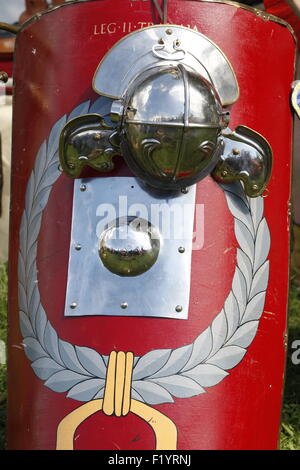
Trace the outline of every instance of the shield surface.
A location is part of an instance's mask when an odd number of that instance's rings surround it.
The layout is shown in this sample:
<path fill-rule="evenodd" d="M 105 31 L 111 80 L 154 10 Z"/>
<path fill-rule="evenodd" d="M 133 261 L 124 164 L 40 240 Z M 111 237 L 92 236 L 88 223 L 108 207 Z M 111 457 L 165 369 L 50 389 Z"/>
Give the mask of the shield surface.
<path fill-rule="evenodd" d="M 226 181 L 223 166 L 217 179 L 209 174 L 186 189 L 170 194 L 141 182 L 119 156 L 114 157 L 114 167 L 101 166 L 110 162 L 116 148 L 109 131 L 112 121 L 101 122 L 101 129 L 91 116 L 109 117 L 113 98 L 104 97 L 92 83 L 103 57 L 125 36 L 158 23 L 150 1 L 106 0 L 65 4 L 27 21 L 18 35 L 16 45 L 10 256 L 9 333 L 9 392 L 8 445 L 9 449 L 225 449 L 273 449 L 277 448 L 286 348 L 286 326 L 288 277 L 292 117 L 289 99 L 294 75 L 295 39 L 287 24 L 260 11 L 225 2 L 173 1 L 169 3 L 167 29 L 180 25 L 202 35 L 217 46 L 231 66 L 239 86 L 239 97 L 230 109 L 230 129 L 237 128 L 228 140 L 235 142 L 250 137 L 244 129 L 252 129 L 268 142 L 275 158 L 267 193 L 254 198 L 247 196 L 240 181 Z M 59 161 L 59 140 L 75 119 L 87 116 L 93 139 L 105 138 L 111 147 L 99 169 L 90 163 L 74 181 L 63 173 Z M 185 227 L 170 240 L 164 234 L 161 220 L 142 210 L 156 204 L 164 209 L 162 220 L 177 207 L 185 209 L 171 219 L 170 230 Z M 131 248 L 117 245 L 111 234 L 129 229 Z M 130 204 L 121 210 L 120 197 L 126 197 Z M 131 225 L 133 215 L 138 217 L 140 230 Z M 231 145 L 232 155 L 239 155 L 240 149 Z"/>

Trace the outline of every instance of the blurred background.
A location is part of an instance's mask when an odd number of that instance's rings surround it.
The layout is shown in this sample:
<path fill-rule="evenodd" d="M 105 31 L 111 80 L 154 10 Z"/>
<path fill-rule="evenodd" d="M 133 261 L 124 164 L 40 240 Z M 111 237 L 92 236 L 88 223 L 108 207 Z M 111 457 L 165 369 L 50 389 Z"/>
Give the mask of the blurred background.
<path fill-rule="evenodd" d="M 10 181 L 11 135 L 12 109 L 12 78 L 13 68 L 14 34 L 8 31 L 0 30 L 0 72 L 7 74 L 8 81 L 4 84 L 0 80 L 0 450 L 5 448 L 6 406 L 7 397 L 6 390 L 6 345 L 7 323 L 7 272 L 9 216 Z M 298 339 L 300 345 L 300 120 L 295 117 L 294 148 L 293 194 L 293 220 L 291 233 L 292 237 L 290 301 L 289 306 L 289 335 L 286 370 L 286 381 L 285 385 L 280 438 L 280 450 L 300 450 L 300 357 L 298 353 L 299 363 L 293 359 L 294 347 Z M 55 7 L 65 2 L 61 0 L 48 1 L 44 0 L 0 0 L 0 21 L 11 25 L 18 26 L 40 11 Z M 243 3 L 259 9 L 266 10 L 270 13 L 280 17 L 291 24 L 300 41 L 300 0 L 265 0 L 264 4 L 253 0 L 247 0 Z M 298 60 L 297 75 L 300 79 L 300 69 Z"/>

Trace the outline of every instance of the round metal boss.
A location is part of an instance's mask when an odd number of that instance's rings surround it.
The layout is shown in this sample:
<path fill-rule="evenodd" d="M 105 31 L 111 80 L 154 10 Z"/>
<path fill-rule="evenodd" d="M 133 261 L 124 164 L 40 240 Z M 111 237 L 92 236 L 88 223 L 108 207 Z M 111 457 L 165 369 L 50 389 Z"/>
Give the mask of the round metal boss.
<path fill-rule="evenodd" d="M 99 239 L 99 256 L 105 267 L 111 272 L 120 276 L 137 276 L 149 270 L 157 260 L 160 249 L 160 238 L 159 231 L 147 220 L 133 216 L 124 216 L 113 221 L 102 233 Z"/>

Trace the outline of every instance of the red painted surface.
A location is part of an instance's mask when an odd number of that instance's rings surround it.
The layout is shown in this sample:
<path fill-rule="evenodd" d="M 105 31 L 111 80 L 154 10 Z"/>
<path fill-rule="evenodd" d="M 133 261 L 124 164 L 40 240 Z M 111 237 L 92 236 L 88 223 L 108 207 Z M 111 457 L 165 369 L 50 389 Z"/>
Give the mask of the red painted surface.
<path fill-rule="evenodd" d="M 290 24 L 293 28 L 299 43 L 300 35 L 300 21 L 299 17 L 288 3 L 284 0 L 264 0 L 264 3 L 266 11 L 271 14 L 283 19 Z"/>
<path fill-rule="evenodd" d="M 284 339 L 286 320 L 288 280 L 290 172 L 292 121 L 289 99 L 295 55 L 295 42 L 288 29 L 272 21 L 264 21 L 251 12 L 225 4 L 175 0 L 169 4 L 169 22 L 195 27 L 218 45 L 232 62 L 240 87 L 240 98 L 232 109 L 230 128 L 242 124 L 251 127 L 267 138 L 274 152 L 274 168 L 269 187 L 270 195 L 265 200 L 265 213 L 271 233 L 270 278 L 265 307 L 257 334 L 245 357 L 221 383 L 207 390 L 205 394 L 189 399 L 175 399 L 175 403 L 155 406 L 176 423 L 178 431 L 178 449 L 275 449 L 277 445 L 285 359 Z M 28 26 L 18 35 L 15 71 L 16 88 L 15 95 L 12 178 L 12 206 L 10 252 L 9 347 L 9 402 L 8 445 L 10 449 L 54 449 L 58 423 L 72 410 L 81 404 L 48 389 L 34 374 L 23 351 L 18 315 L 17 265 L 20 221 L 24 207 L 25 190 L 40 144 L 48 137 L 52 126 L 60 117 L 88 98 L 94 100 L 97 96 L 91 89 L 92 78 L 101 58 L 131 27 L 132 31 L 153 21 L 150 2 L 122 0 L 103 0 L 64 6 Z M 38 248 L 38 275 L 42 303 L 49 319 L 61 338 L 74 344 L 88 346 L 108 355 L 112 349 L 134 352 L 137 357 L 153 349 L 178 347 L 192 342 L 212 321 L 222 307 L 231 287 L 236 258 L 236 242 L 233 230 L 233 219 L 228 209 L 223 192 L 209 176 L 199 183 L 197 189 L 197 203 L 205 203 L 205 244 L 201 251 L 193 251 L 189 320 L 107 317 L 63 318 L 66 285 L 72 202 L 72 181 L 63 175 L 55 185 L 44 213 Z M 75 449 L 154 449 L 154 437 L 146 422 L 131 414 L 124 418 L 110 418 L 98 413 L 81 425 L 76 434 Z M 118 163 L 114 175 L 124 174 Z"/>

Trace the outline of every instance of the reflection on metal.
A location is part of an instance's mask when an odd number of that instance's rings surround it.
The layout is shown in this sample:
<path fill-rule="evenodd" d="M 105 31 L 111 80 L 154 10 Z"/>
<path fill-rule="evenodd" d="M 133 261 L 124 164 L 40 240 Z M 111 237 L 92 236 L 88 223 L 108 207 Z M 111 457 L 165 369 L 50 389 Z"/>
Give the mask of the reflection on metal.
<path fill-rule="evenodd" d="M 76 118 L 68 122 L 61 133 L 60 142 L 60 163 L 62 168 L 65 173 L 74 178 L 79 177 L 84 166 L 89 166 L 99 171 L 107 172 L 112 170 L 114 167 L 112 160 L 113 156 L 117 154 L 109 139 L 113 136 L 114 131 L 111 127 L 107 125 L 102 117 L 96 114 L 91 114 Z"/>
<path fill-rule="evenodd" d="M 270 177 L 272 168 L 272 151 L 270 146 L 266 140 L 260 135 L 251 129 L 244 126 L 239 126 L 231 133 L 224 134 L 224 142 L 225 146 L 221 161 L 214 170 L 213 175 L 218 181 L 225 183 L 229 183 L 240 179 L 244 184 L 245 193 L 250 197 L 256 197 L 260 195 L 264 192 Z"/>
<path fill-rule="evenodd" d="M 127 110 L 123 118 L 124 133 L 121 137 L 121 151 L 128 165 L 135 175 L 145 180 L 152 186 L 167 189 L 178 189 L 194 183 L 209 174 L 219 159 L 222 147 L 222 143 L 219 137 L 221 129 L 226 127 L 223 121 L 222 108 L 219 98 L 214 88 L 205 80 L 193 72 L 187 71 L 182 64 L 171 66 L 160 66 L 145 72 L 128 90 L 125 107 Z"/>
<path fill-rule="evenodd" d="M 157 260 L 160 248 L 160 236 L 158 231 L 151 223 L 144 219 L 133 216 L 125 216 L 112 221 L 100 236 L 99 243 L 99 255 L 105 267 L 112 273 L 122 276 L 137 276 L 149 270 Z"/>
<path fill-rule="evenodd" d="M 79 177 L 85 164 L 101 171 L 113 170 L 112 156 L 122 155 L 134 175 L 154 188 L 177 191 L 196 183 L 213 171 L 216 179 L 225 183 L 239 179 L 243 181 L 247 195 L 253 197 L 262 194 L 269 179 L 272 165 L 272 152 L 266 140 L 254 131 L 241 125 L 232 133 L 227 133 L 230 114 L 226 106 L 237 100 L 239 92 L 235 75 L 229 61 L 215 44 L 203 35 L 187 28 L 174 25 L 163 26 L 159 25 L 134 32 L 121 40 L 106 54 L 95 73 L 94 86 L 96 91 L 110 100 L 110 126 L 99 114 L 84 115 L 69 122 L 62 131 L 60 142 L 60 159 L 62 168 L 67 175 L 75 178 Z"/>
<path fill-rule="evenodd" d="M 94 88 L 99 94 L 117 99 L 124 99 L 126 93 L 131 82 L 137 79 L 142 73 L 150 68 L 163 65 L 167 67 L 179 61 L 185 69 L 193 71 L 210 82 L 217 92 L 223 106 L 234 103 L 238 99 L 239 93 L 237 81 L 230 63 L 221 50 L 207 37 L 190 29 L 176 25 L 162 26 L 158 25 L 142 29 L 126 36 L 117 43 L 106 55 L 102 60 L 94 77 Z"/>
<path fill-rule="evenodd" d="M 129 177 L 84 178 L 86 191 L 81 192 L 82 179 L 75 180 L 74 189 L 73 210 L 65 312 L 65 316 L 109 315 L 162 317 L 184 319 L 188 317 L 192 244 L 193 234 L 196 186 L 191 186 L 187 195 L 180 192 L 167 193 L 143 187 L 136 178 Z M 111 240 L 112 230 L 106 230 L 118 219 L 118 229 L 127 228 L 127 223 L 136 218 L 145 220 L 144 231 L 138 232 L 134 226 L 130 226 L 129 240 Z M 135 276 L 124 276 L 128 267 L 134 271 Z M 106 250 L 108 246 L 118 247 L 116 254 Z M 74 249 L 79 242 L 82 250 Z M 76 308 L 69 308 L 73 302 L 77 304 Z M 198 221 L 198 229 L 202 229 L 201 221 Z M 184 247 L 184 252 L 179 252 L 178 247 Z M 182 307 L 181 311 L 175 310 L 178 305 Z M 151 240 L 149 231 L 154 235 Z M 99 240 L 100 244 L 100 260 L 99 253 Z M 106 252 L 108 257 L 103 258 Z"/>

